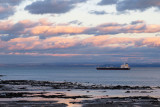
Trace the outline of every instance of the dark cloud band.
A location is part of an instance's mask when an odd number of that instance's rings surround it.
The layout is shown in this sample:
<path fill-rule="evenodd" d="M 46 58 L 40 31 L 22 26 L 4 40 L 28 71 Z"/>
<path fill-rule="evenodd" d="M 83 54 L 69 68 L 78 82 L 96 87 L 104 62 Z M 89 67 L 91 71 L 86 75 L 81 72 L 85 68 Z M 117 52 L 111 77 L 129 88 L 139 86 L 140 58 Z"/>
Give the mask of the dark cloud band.
<path fill-rule="evenodd" d="M 100 5 L 108 5 L 115 4 L 119 1 L 117 0 L 102 0 L 102 1 L 97 4 Z"/>
<path fill-rule="evenodd" d="M 58 14 L 65 13 L 69 11 L 75 7 L 75 4 L 87 1 L 88 0 L 83 1 L 85 0 L 66 0 L 68 1 L 64 0 L 46 0 L 42 1 L 39 1 L 35 2 L 30 5 L 29 5 L 24 9 L 27 10 L 31 13 L 34 14 L 50 14 L 48 13 Z"/>
<path fill-rule="evenodd" d="M 5 4 L 13 6 L 20 4 L 23 0 L 0 0 L 0 4 Z"/>
<path fill-rule="evenodd" d="M 14 14 L 15 10 L 14 6 L 15 6 L 21 3 L 23 1 L 21 0 L 0 0 L 0 19 L 4 19 L 9 17 L 10 16 Z"/>
<path fill-rule="evenodd" d="M 158 0 L 103 0 L 97 4 L 100 5 L 108 5 L 115 4 L 116 6 L 116 10 L 120 12 L 130 10 L 134 10 L 145 11 L 147 9 L 154 7 L 160 9 L 160 1 Z"/>

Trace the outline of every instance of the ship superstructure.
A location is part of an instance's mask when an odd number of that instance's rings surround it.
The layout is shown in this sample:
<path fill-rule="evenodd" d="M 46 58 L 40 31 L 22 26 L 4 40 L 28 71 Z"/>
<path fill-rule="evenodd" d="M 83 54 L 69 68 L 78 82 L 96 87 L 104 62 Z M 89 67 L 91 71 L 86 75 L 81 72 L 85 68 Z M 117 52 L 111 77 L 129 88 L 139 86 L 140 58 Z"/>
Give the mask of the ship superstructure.
<path fill-rule="evenodd" d="M 125 64 L 121 65 L 121 68 L 130 68 L 128 64 L 129 63 L 123 63 Z"/>

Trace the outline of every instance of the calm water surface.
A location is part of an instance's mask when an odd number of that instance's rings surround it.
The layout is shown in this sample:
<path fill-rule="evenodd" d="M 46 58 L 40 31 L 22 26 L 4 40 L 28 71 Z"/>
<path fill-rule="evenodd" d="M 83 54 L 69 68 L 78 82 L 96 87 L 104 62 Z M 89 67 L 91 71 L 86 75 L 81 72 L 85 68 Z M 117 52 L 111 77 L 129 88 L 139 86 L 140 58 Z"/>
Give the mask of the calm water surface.
<path fill-rule="evenodd" d="M 140 85 L 153 86 L 160 86 L 160 67 L 156 67 L 150 68 L 149 67 L 143 68 L 133 68 L 130 70 L 116 70 L 118 71 L 112 70 L 96 70 L 95 67 L 44 67 L 46 66 L 37 67 L 33 66 L 35 67 L 0 67 L 0 75 L 6 75 L 3 77 L 1 77 L 1 79 L 6 80 L 38 80 L 57 81 L 62 81 L 81 82 L 83 83 L 86 82 L 98 84 L 115 85 L 137 85 L 142 86 Z"/>

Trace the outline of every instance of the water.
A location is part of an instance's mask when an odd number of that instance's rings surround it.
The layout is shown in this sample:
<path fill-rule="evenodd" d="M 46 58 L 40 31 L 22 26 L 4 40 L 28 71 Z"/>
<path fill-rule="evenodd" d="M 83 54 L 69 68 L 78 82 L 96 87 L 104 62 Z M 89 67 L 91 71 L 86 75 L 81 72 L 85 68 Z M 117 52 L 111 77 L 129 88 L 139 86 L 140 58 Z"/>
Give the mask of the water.
<path fill-rule="evenodd" d="M 42 67 L 36 66 L 32 66 L 26 67 L 0 67 L 0 75 L 6 75 L 3 77 L 1 77 L 1 79 L 6 80 L 30 80 L 57 81 L 64 81 L 79 82 L 84 83 L 86 82 L 98 84 L 115 85 L 128 85 L 135 86 L 133 85 L 146 86 L 160 86 L 160 67 L 154 68 L 156 67 L 151 68 L 145 67 L 147 68 L 133 68 L 130 70 L 116 70 L 118 71 L 112 70 L 96 70 L 95 67 L 58 67 L 52 66 L 54 67 L 40 66 Z"/>

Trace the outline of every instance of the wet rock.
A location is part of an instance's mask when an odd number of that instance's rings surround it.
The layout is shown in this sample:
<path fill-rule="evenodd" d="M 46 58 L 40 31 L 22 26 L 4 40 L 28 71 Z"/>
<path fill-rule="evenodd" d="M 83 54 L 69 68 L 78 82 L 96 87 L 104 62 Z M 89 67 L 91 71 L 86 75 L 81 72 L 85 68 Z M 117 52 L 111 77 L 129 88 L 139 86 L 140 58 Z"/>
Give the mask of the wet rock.
<path fill-rule="evenodd" d="M 57 103 L 57 101 L 25 101 L 27 102 L 23 101 L 17 101 L 13 102 L 15 101 L 10 102 L 8 101 L 9 102 L 6 101 L 2 102 L 4 101 L 0 101 L 0 107 L 67 107 L 67 104 L 61 103 Z"/>
<path fill-rule="evenodd" d="M 93 98 L 90 96 L 85 95 L 79 96 L 67 96 L 63 94 L 61 95 L 40 95 L 37 97 L 48 98 L 60 98 L 71 99 L 84 98 Z"/>
<path fill-rule="evenodd" d="M 143 107 L 156 107 L 156 106 L 158 107 L 160 104 L 160 103 L 157 98 L 146 96 L 137 96 L 133 97 L 119 97 L 105 98 L 101 99 L 89 100 L 85 100 L 80 103 L 83 104 L 83 107 L 93 107 L 91 106 L 96 107 L 123 107 L 121 106 L 132 107 L 136 106 Z"/>
<path fill-rule="evenodd" d="M 27 97 L 36 97 L 35 94 L 44 94 L 42 93 L 35 93 L 23 92 L 19 92 L 15 93 L 9 92 L 8 93 L 6 92 L 4 93 L 0 93 L 0 98 L 13 98 L 24 97 L 22 98 Z"/>
<path fill-rule="evenodd" d="M 130 91 L 126 91 L 125 93 L 130 93 Z"/>

